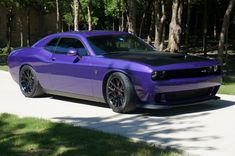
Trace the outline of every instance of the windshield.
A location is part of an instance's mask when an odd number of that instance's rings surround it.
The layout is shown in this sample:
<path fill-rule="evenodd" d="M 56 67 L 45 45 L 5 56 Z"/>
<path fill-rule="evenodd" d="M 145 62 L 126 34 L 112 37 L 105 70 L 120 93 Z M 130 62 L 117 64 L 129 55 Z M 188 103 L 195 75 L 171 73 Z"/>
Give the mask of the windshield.
<path fill-rule="evenodd" d="M 154 49 L 149 45 L 140 39 L 132 35 L 128 34 L 123 34 L 125 35 L 112 35 L 96 36 L 88 37 L 87 39 L 90 44 L 90 45 L 96 54 L 97 55 L 109 54 L 113 53 L 128 52 L 143 52 L 154 51 Z"/>

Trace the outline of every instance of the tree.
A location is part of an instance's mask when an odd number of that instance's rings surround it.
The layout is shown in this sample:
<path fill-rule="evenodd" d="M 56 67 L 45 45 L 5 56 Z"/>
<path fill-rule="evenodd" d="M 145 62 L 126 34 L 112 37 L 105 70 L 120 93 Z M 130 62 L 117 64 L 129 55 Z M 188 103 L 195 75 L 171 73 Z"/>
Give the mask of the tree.
<path fill-rule="evenodd" d="M 71 31 L 71 25 L 72 27 L 74 23 L 73 22 L 73 17 L 71 13 L 67 13 L 63 15 L 63 19 L 67 26 L 68 26 L 68 30 Z"/>
<path fill-rule="evenodd" d="M 204 12 L 203 21 L 204 25 L 203 32 L 203 49 L 204 55 L 207 55 L 207 48 L 206 50 L 207 46 L 207 33 L 208 29 L 207 31 L 208 24 L 207 22 L 208 20 L 208 12 L 207 14 L 208 10 L 208 6 L 207 8 L 208 3 L 207 0 L 204 0 Z"/>
<path fill-rule="evenodd" d="M 88 0 L 88 8 L 87 6 L 88 10 L 88 30 L 91 31 L 92 29 L 92 0 Z"/>
<path fill-rule="evenodd" d="M 147 42 L 148 44 L 152 44 L 153 28 L 154 30 L 153 26 L 154 28 L 154 11 L 153 11 L 150 18 L 150 24 L 147 38 Z"/>
<path fill-rule="evenodd" d="M 124 25 L 125 21 L 125 17 L 124 15 L 126 10 L 126 6 L 124 2 L 124 0 L 105 0 L 105 14 L 109 19 L 109 17 L 113 19 L 113 30 L 115 30 L 115 22 L 118 21 L 118 30 L 120 31 L 124 31 L 125 27 Z"/>
<path fill-rule="evenodd" d="M 142 30 L 144 26 L 144 23 L 146 19 L 146 15 L 148 10 L 149 10 L 151 5 L 152 5 L 152 1 L 147 0 L 143 0 L 142 2 L 144 5 L 144 10 L 142 16 L 140 25 L 139 30 L 139 37 L 143 36 L 142 35 Z"/>
<path fill-rule="evenodd" d="M 168 46 L 167 49 L 168 50 L 172 52 L 179 52 L 180 48 L 180 38 L 182 30 L 181 26 L 182 24 L 182 20 L 183 4 L 183 0 L 173 0 L 172 9 L 172 16 L 169 28 Z"/>
<path fill-rule="evenodd" d="M 125 21 L 125 16 L 124 15 L 126 11 L 126 6 L 124 2 L 124 0 L 118 0 L 118 4 L 117 8 L 118 6 L 119 18 L 119 31 L 124 31 L 125 29 L 125 25 L 124 27 Z"/>
<path fill-rule="evenodd" d="M 188 51 L 189 37 L 189 27 L 191 15 L 191 0 L 187 0 L 187 15 L 186 19 L 185 32 L 185 45 L 186 53 Z"/>
<path fill-rule="evenodd" d="M 230 0 L 226 11 L 224 15 L 223 22 L 220 34 L 220 37 L 218 49 L 218 55 L 219 59 L 221 62 L 222 64 L 223 62 L 223 57 L 225 45 L 225 41 L 229 26 L 230 22 L 230 18 L 232 11 L 234 7 L 235 0 Z"/>
<path fill-rule="evenodd" d="M 128 32 L 134 34 L 136 34 L 136 0 L 127 0 L 128 4 L 128 15 L 127 20 L 128 18 Z"/>
<path fill-rule="evenodd" d="M 79 29 L 79 15 L 80 11 L 79 6 L 79 0 L 74 0 L 73 3 L 74 17 L 74 31 L 78 31 Z"/>
<path fill-rule="evenodd" d="M 16 4 L 14 0 L 2 0 L 1 2 L 0 0 L 0 4 L 1 4 L 6 7 L 8 11 L 7 16 L 7 31 L 6 35 L 7 43 L 7 53 L 9 53 L 11 49 L 12 33 L 13 17 L 13 9 L 15 5 Z"/>
<path fill-rule="evenodd" d="M 60 23 L 59 25 L 60 21 L 60 15 L 59 4 L 59 0 L 56 0 L 56 29 L 58 33 L 59 31 L 60 27 Z"/>
<path fill-rule="evenodd" d="M 165 9 L 164 0 L 155 0 L 154 4 L 155 18 L 155 37 L 154 46 L 159 50 L 163 50 L 164 39 L 163 37 L 164 29 L 165 19 L 166 21 Z"/>

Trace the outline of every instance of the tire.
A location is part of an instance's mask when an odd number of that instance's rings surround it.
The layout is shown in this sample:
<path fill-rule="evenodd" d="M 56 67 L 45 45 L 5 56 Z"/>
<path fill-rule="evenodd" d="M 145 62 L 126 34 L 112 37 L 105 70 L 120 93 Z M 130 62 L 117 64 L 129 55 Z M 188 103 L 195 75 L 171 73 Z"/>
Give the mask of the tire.
<path fill-rule="evenodd" d="M 105 93 L 105 97 L 106 101 L 112 109 L 114 112 L 121 113 L 129 113 L 135 110 L 136 108 L 136 95 L 132 84 L 129 78 L 124 74 L 119 72 L 116 72 L 111 74 L 106 83 Z"/>
<path fill-rule="evenodd" d="M 19 76 L 19 83 L 21 91 L 25 97 L 29 97 L 31 98 L 41 96 L 44 94 L 43 89 L 40 84 L 35 71 L 31 66 L 26 65 L 21 68 Z"/>

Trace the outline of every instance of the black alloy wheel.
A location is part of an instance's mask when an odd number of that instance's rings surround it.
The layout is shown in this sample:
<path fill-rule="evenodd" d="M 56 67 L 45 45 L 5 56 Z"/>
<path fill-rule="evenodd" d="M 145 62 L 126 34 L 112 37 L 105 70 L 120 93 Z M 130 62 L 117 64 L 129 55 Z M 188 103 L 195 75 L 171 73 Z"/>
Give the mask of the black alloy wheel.
<path fill-rule="evenodd" d="M 32 67 L 27 65 L 26 65 L 21 68 L 19 78 L 19 83 L 21 91 L 24 95 L 24 96 L 29 97 L 35 97 L 43 95 L 43 90 L 37 78 L 36 73 Z"/>
<path fill-rule="evenodd" d="M 131 111 L 135 110 L 136 106 L 135 105 L 136 98 L 134 90 L 132 84 L 130 80 L 126 75 L 122 73 L 117 72 L 112 74 L 111 74 L 108 80 L 107 79 L 106 90 L 106 100 L 109 105 L 113 110 L 114 112 L 123 113 L 131 112 Z"/>

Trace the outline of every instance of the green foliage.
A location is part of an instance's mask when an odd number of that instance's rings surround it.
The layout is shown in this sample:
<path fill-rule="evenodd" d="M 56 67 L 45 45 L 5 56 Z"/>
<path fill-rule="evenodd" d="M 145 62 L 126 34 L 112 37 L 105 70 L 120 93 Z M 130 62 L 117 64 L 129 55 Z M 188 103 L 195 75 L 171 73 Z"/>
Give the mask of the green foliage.
<path fill-rule="evenodd" d="M 122 4 L 122 0 L 105 0 L 105 12 L 106 16 L 111 16 L 115 18 L 115 17 L 118 18 L 118 15 L 119 17 L 121 10 L 122 12 L 124 8 L 123 8 Z"/>
<path fill-rule="evenodd" d="M 11 51 L 14 49 L 11 47 L 5 47 L 1 49 L 0 50 L 0 54 L 8 54 L 10 50 Z"/>
<path fill-rule="evenodd" d="M 73 24 L 73 15 L 69 12 L 70 13 L 66 13 L 63 15 L 63 19 L 65 23 L 69 26 L 73 26 L 74 22 Z"/>
<path fill-rule="evenodd" d="M 182 155 L 176 152 L 168 150 L 162 150 L 153 146 L 148 145 L 144 143 L 136 143 L 131 140 L 127 138 L 115 135 L 108 134 L 101 132 L 59 123 L 53 123 L 45 120 L 32 118 L 18 118 L 17 116 L 6 114 L 0 114 L 0 153 L 4 155 L 28 155 L 32 156 L 37 155 L 66 155 L 70 156 L 77 155 L 85 155 L 89 156 L 94 155 L 94 156 L 98 155 L 102 156 L 119 155 L 126 156 L 124 155 L 141 156 L 153 156 L 157 155 L 162 156 L 178 156 Z"/>

